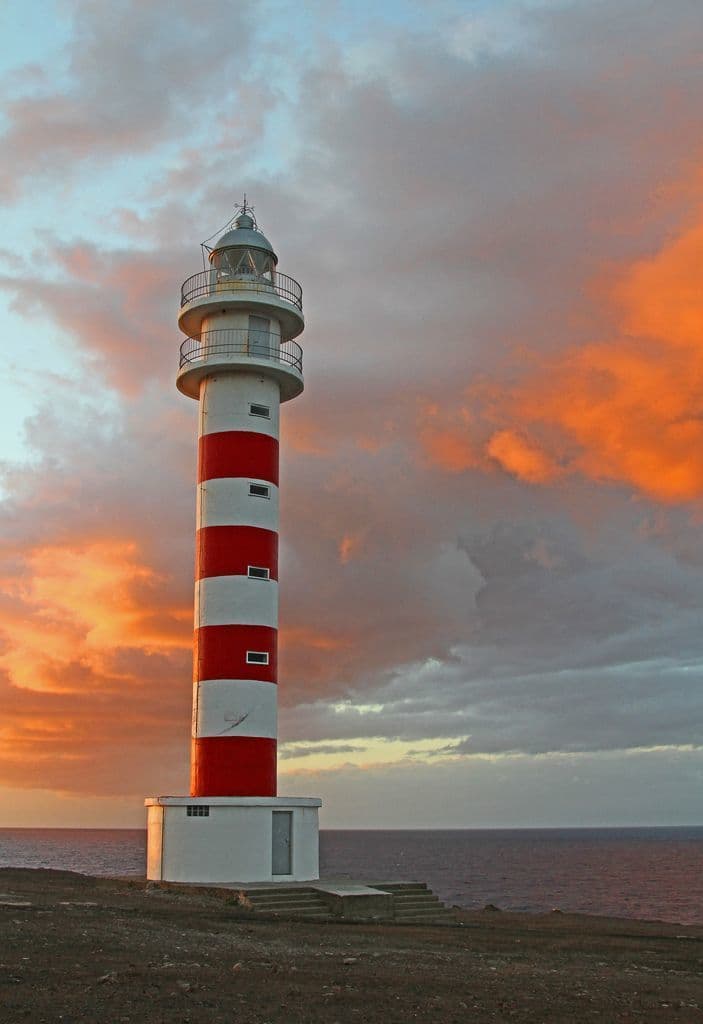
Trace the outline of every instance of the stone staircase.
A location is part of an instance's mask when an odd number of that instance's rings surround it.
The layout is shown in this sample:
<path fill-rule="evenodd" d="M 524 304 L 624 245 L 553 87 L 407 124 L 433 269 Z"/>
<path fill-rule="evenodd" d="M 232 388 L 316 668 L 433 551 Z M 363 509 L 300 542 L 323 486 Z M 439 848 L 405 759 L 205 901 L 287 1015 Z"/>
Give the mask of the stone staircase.
<path fill-rule="evenodd" d="M 389 893 L 393 896 L 394 919 L 397 923 L 456 924 L 453 914 L 424 883 L 412 882 L 398 882 L 394 883 L 370 883 L 373 887 Z"/>
<path fill-rule="evenodd" d="M 269 915 L 279 915 L 309 919 L 329 920 L 331 917 L 324 899 L 318 891 L 311 887 L 281 885 L 262 888 L 251 888 L 243 891 L 240 897 L 241 902 L 257 913 Z"/>
<path fill-rule="evenodd" d="M 239 894 L 240 903 L 258 914 L 281 916 L 298 919 L 327 921 L 360 919 L 353 910 L 344 911 L 337 900 L 335 913 L 330 902 L 330 893 L 323 888 L 317 889 L 314 884 L 307 886 L 282 884 L 271 886 L 253 887 L 241 890 Z M 409 882 L 364 883 L 366 888 L 377 891 L 376 900 L 383 899 L 379 894 L 387 894 L 392 897 L 391 901 L 386 900 L 386 909 L 381 913 L 364 914 L 364 919 L 405 924 L 451 925 L 455 923 L 454 915 L 434 894 L 425 883 Z M 336 890 L 337 896 L 343 892 L 343 886 Z"/>

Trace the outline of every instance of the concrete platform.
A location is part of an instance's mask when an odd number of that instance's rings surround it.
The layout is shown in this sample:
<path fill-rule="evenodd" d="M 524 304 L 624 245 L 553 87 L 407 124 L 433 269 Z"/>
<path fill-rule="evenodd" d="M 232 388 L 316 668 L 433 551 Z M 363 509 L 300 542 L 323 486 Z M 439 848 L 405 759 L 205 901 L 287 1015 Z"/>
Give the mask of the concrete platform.
<path fill-rule="evenodd" d="M 432 892 L 425 883 L 402 881 L 381 882 L 324 879 L 304 885 L 291 884 L 243 887 L 238 893 L 238 902 L 257 913 L 309 919 L 366 922 L 371 921 L 413 924 L 455 924 L 454 915 Z"/>
<path fill-rule="evenodd" d="M 239 906 L 260 915 L 309 920 L 361 922 L 376 921 L 380 923 L 454 925 L 456 921 L 452 911 L 435 896 L 425 883 L 406 881 L 373 882 L 344 879 L 323 879 L 311 882 L 295 881 L 285 882 L 215 884 L 206 887 L 231 891 Z"/>

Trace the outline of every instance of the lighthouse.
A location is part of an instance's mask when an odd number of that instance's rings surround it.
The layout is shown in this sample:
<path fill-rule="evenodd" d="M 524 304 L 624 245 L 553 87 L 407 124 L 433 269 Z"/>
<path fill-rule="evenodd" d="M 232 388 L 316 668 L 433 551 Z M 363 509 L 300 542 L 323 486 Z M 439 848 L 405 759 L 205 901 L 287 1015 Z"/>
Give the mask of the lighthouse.
<path fill-rule="evenodd" d="M 199 402 L 196 507 L 193 688 L 190 795 L 147 798 L 148 832 L 147 877 L 154 880 L 211 883 L 314 880 L 318 877 L 318 799 L 277 796 L 277 762 L 279 478 L 279 426 L 281 405 L 301 395 L 304 385 L 301 347 L 295 339 L 303 332 L 302 290 L 297 281 L 279 271 L 277 254 L 259 227 L 245 198 L 235 218 L 212 248 L 203 245 L 205 269 L 188 278 L 182 286 L 178 325 L 183 334 L 176 384 L 182 394 Z"/>

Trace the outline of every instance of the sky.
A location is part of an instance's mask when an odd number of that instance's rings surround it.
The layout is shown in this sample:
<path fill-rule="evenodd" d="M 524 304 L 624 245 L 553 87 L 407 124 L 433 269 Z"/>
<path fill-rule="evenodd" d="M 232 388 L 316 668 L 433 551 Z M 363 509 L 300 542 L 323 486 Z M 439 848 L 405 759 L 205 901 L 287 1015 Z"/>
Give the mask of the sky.
<path fill-rule="evenodd" d="M 439 0 L 332 0 L 186 3 L 181 0 L 10 0 L 0 11 L 0 307 L 4 336 L 0 403 L 0 825 L 140 827 L 145 796 L 188 791 L 197 405 L 176 392 L 179 284 L 201 268 L 200 243 L 227 222 L 245 191 L 286 272 L 303 284 L 305 393 L 282 414 L 279 792 L 323 798 L 322 827 L 490 827 L 697 824 L 703 816 L 703 546 L 703 20 L 699 0 Z"/>

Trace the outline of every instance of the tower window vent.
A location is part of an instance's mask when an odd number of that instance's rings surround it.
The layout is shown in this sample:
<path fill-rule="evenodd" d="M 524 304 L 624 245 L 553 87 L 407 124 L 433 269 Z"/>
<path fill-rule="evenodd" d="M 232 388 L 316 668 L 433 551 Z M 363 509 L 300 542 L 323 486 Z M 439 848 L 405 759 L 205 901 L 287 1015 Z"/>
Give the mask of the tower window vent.
<path fill-rule="evenodd" d="M 248 651 L 246 653 L 246 664 L 252 664 L 269 665 L 269 656 L 268 652 Z"/>
<path fill-rule="evenodd" d="M 249 485 L 249 495 L 270 499 L 270 486 L 261 484 L 251 483 Z"/>
<path fill-rule="evenodd" d="M 262 404 L 250 403 L 249 408 L 249 415 L 270 419 L 270 407 Z"/>
<path fill-rule="evenodd" d="M 186 813 L 188 817 L 209 817 L 210 813 L 210 809 L 209 805 L 186 805 Z"/>
<path fill-rule="evenodd" d="M 249 578 L 265 580 L 270 580 L 270 571 L 268 568 L 249 565 L 247 574 Z"/>

